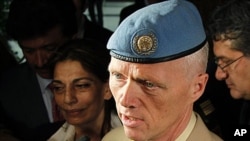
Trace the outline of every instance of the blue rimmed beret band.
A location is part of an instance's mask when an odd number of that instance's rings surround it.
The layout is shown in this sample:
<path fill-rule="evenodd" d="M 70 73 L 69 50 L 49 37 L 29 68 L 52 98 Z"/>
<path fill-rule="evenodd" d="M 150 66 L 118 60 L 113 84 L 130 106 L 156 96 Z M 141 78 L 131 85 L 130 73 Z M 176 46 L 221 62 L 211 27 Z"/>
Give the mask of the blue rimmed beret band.
<path fill-rule="evenodd" d="M 185 56 L 195 52 L 204 46 L 206 42 L 206 36 L 200 15 L 197 9 L 194 5 L 189 2 L 185 0 L 169 0 L 166 1 L 150 5 L 135 12 L 128 17 L 120 24 L 111 37 L 108 42 L 107 47 L 110 51 L 111 56 L 121 60 L 129 62 L 142 63 L 155 63 L 177 59 Z"/>
<path fill-rule="evenodd" d="M 195 52 L 202 48 L 206 44 L 206 40 L 204 40 L 201 44 L 196 47 L 186 51 L 182 52 L 178 54 L 166 56 L 167 57 L 155 58 L 136 58 L 124 56 L 117 54 L 116 53 L 111 51 L 110 53 L 113 58 L 114 56 L 114 58 L 128 62 L 143 63 L 147 64 L 148 63 L 157 63 L 166 61 L 170 61 L 176 59 L 186 56 Z"/>

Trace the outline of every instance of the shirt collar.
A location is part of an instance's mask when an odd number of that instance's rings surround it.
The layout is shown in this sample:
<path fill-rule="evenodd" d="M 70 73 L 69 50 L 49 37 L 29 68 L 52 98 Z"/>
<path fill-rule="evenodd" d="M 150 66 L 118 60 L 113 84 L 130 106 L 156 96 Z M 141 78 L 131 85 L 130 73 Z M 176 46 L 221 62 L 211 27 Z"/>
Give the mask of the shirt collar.
<path fill-rule="evenodd" d="M 46 93 L 45 92 L 46 87 L 53 81 L 51 79 L 47 79 L 43 78 L 37 74 L 36 74 L 39 84 L 39 85 L 41 89 L 42 94 Z"/>
<path fill-rule="evenodd" d="M 195 115 L 193 111 L 189 122 L 187 126 L 183 132 L 181 134 L 175 141 L 183 141 L 187 140 L 187 139 L 191 133 L 195 125 L 196 121 L 197 120 Z"/>

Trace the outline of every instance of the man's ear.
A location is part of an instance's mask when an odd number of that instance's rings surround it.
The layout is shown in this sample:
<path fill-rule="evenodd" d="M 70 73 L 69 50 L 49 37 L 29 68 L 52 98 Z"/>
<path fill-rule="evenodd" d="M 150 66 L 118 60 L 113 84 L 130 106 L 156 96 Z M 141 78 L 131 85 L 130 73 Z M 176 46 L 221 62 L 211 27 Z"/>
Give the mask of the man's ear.
<path fill-rule="evenodd" d="M 104 85 L 104 93 L 103 91 L 104 95 L 104 99 L 107 100 L 111 99 L 112 95 L 111 90 L 110 92 L 109 82 L 106 82 Z"/>
<path fill-rule="evenodd" d="M 194 102 L 195 101 L 199 99 L 202 95 L 206 87 L 207 82 L 209 77 L 208 74 L 205 73 L 203 74 L 198 75 L 194 81 L 194 89 L 192 94 L 192 98 Z"/>

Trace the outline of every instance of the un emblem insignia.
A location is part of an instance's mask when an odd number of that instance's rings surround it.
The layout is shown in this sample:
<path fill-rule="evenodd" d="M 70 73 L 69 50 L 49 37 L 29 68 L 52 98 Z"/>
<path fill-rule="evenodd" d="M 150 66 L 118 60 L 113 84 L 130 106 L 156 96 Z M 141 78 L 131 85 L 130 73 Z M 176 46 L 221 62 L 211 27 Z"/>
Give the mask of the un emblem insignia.
<path fill-rule="evenodd" d="M 137 54 L 142 55 L 149 55 L 155 52 L 157 46 L 156 43 L 157 45 L 156 37 L 151 32 L 151 34 L 140 36 L 136 36 L 133 41 L 133 44 L 134 50 Z"/>

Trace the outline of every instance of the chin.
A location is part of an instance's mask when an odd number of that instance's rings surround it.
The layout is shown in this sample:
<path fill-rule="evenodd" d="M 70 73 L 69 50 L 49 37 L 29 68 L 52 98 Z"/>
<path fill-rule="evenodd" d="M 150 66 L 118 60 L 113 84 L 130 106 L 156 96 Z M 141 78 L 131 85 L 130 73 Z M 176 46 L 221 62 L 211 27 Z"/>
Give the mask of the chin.
<path fill-rule="evenodd" d="M 231 89 L 230 92 L 230 93 L 232 97 L 232 98 L 236 99 L 240 99 L 244 98 L 245 99 L 243 94 L 237 91 Z"/>
<path fill-rule="evenodd" d="M 66 121 L 70 124 L 75 125 L 79 125 L 83 123 L 82 119 L 72 118 L 67 118 Z"/>
<path fill-rule="evenodd" d="M 129 129 L 124 128 L 125 132 L 125 134 L 129 139 L 138 141 L 142 141 L 143 140 L 141 136 L 140 138 L 140 133 L 136 132 L 138 131 L 133 131 Z"/>
<path fill-rule="evenodd" d="M 250 100 L 250 93 L 246 93 L 243 95 L 243 99 L 248 100 Z"/>
<path fill-rule="evenodd" d="M 37 69 L 33 67 L 33 70 L 41 77 L 45 79 L 52 79 L 53 77 L 53 71 L 52 71 L 49 69 Z"/>

